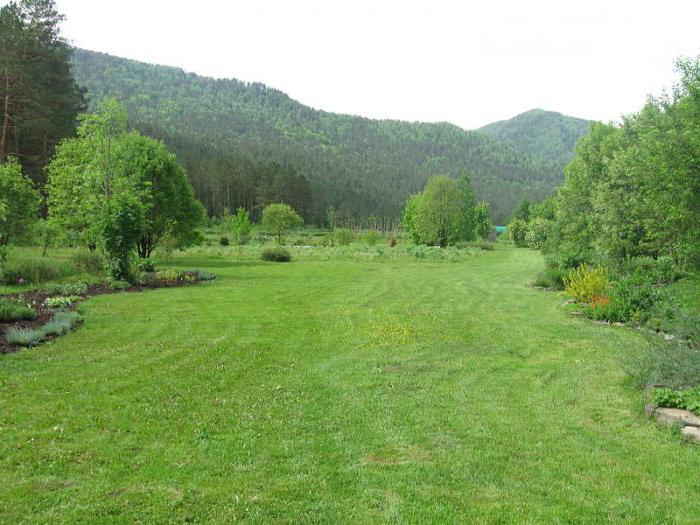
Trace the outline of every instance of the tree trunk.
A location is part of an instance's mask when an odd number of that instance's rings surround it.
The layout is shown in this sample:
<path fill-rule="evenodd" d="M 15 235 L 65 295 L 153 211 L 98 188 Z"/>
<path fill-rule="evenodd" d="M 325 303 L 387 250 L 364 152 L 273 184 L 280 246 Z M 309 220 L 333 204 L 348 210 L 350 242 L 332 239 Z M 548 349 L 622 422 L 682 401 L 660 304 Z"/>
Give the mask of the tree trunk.
<path fill-rule="evenodd" d="M 5 88 L 6 90 L 4 100 L 3 122 L 2 127 L 2 131 L 0 137 L 0 165 L 5 161 L 5 155 L 7 138 L 7 134 L 9 126 L 9 120 L 10 118 L 9 111 L 10 91 L 9 74 L 6 67 L 5 72 Z"/>

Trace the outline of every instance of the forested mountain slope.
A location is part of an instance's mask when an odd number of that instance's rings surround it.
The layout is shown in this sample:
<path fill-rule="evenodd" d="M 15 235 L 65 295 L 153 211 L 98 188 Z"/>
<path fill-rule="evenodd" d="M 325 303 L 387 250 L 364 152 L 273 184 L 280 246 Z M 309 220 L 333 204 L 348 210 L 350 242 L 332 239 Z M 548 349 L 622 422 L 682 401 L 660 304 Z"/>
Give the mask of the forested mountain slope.
<path fill-rule="evenodd" d="M 546 111 L 541 109 L 533 109 L 507 120 L 495 122 L 477 130 L 508 144 L 523 154 L 534 155 L 564 164 L 573 158 L 574 147 L 580 137 L 587 134 L 591 125 L 590 121 L 564 115 L 557 112 Z"/>
<path fill-rule="evenodd" d="M 152 65 L 85 50 L 75 50 L 74 73 L 79 84 L 86 87 L 92 106 L 105 97 L 114 96 L 126 104 L 134 127 L 162 139 L 175 150 L 186 168 L 198 195 L 212 215 L 225 207 L 245 206 L 254 211 L 261 203 L 260 193 L 292 194 L 308 180 L 309 196 L 294 197 L 304 201 L 307 217 L 319 220 L 328 206 L 335 206 L 340 215 L 399 217 L 406 197 L 421 189 L 427 177 L 438 174 L 457 176 L 466 168 L 472 176 L 477 198 L 491 201 L 494 219 L 502 222 L 519 200 L 526 196 L 537 199 L 551 192 L 562 180 L 561 163 L 524 154 L 484 134 L 465 130 L 447 123 L 415 123 L 370 119 L 315 110 L 293 100 L 283 93 L 261 84 L 201 77 L 173 67 Z"/>

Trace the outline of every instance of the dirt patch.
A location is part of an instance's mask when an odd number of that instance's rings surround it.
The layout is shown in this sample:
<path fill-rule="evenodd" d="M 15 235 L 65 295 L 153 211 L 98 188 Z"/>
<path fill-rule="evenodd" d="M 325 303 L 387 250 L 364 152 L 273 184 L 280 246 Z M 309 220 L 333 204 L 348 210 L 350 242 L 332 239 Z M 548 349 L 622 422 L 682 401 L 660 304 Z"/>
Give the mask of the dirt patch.
<path fill-rule="evenodd" d="M 27 291 L 13 294 L 2 295 L 2 299 L 14 300 L 24 303 L 35 309 L 37 315 L 36 319 L 10 322 L 0 322 L 0 354 L 15 352 L 26 347 L 10 345 L 6 340 L 5 333 L 9 327 L 16 327 L 37 329 L 46 324 L 57 311 L 57 309 L 46 306 L 44 301 L 50 297 L 55 297 L 59 294 L 52 294 L 40 291 Z M 62 310 L 73 311 L 84 301 L 92 297 L 101 295 L 131 292 L 139 292 L 159 288 L 169 288 L 197 284 L 202 281 L 192 281 L 178 280 L 165 283 L 155 283 L 147 286 L 143 285 L 134 285 L 126 289 L 114 289 L 103 283 L 91 285 L 85 293 L 75 295 L 81 298 Z M 56 336 L 47 336 L 44 342 L 51 340 Z"/>

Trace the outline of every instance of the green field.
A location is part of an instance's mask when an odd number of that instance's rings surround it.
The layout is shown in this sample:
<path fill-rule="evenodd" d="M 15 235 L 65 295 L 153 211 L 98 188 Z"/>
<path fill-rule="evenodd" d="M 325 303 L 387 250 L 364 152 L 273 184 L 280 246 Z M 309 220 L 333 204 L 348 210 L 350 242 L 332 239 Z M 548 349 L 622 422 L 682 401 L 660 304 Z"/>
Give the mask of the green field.
<path fill-rule="evenodd" d="M 217 281 L 189 287 L 101 296 L 84 303 L 85 326 L 47 345 L 0 357 L 0 522 L 78 523 L 269 522 L 312 523 L 697 522 L 700 510 L 700 450 L 644 418 L 641 393 L 626 382 L 623 362 L 646 344 L 639 332 L 571 317 L 561 307 L 565 297 L 532 289 L 529 283 L 544 263 L 535 251 L 500 247 L 494 251 L 443 262 L 406 257 L 387 260 L 316 260 L 309 256 L 285 265 L 221 256 L 177 257 L 172 264 L 182 268 L 201 267 L 218 273 Z"/>

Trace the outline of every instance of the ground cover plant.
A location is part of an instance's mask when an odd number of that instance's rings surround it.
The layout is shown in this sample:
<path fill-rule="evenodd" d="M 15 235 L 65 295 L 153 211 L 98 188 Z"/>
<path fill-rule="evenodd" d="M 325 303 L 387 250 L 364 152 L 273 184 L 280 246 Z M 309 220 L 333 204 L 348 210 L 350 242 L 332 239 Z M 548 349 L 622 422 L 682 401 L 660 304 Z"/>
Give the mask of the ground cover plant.
<path fill-rule="evenodd" d="M 173 257 L 173 269 L 199 267 L 220 277 L 207 287 L 174 287 L 144 293 L 95 296 L 81 305 L 86 325 L 49 345 L 0 357 L 0 429 L 0 507 L 4 521 L 115 521 L 390 522 L 544 522 L 682 522 L 700 512 L 697 494 L 698 449 L 683 443 L 675 433 L 643 418 L 643 394 L 626 380 L 622 359 L 646 348 L 644 333 L 568 316 L 556 294 L 542 294 L 531 288 L 531 278 L 545 267 L 538 252 L 501 246 L 457 260 L 417 258 L 408 254 L 383 258 L 300 258 L 290 265 L 278 265 L 232 255 L 186 253 Z"/>

